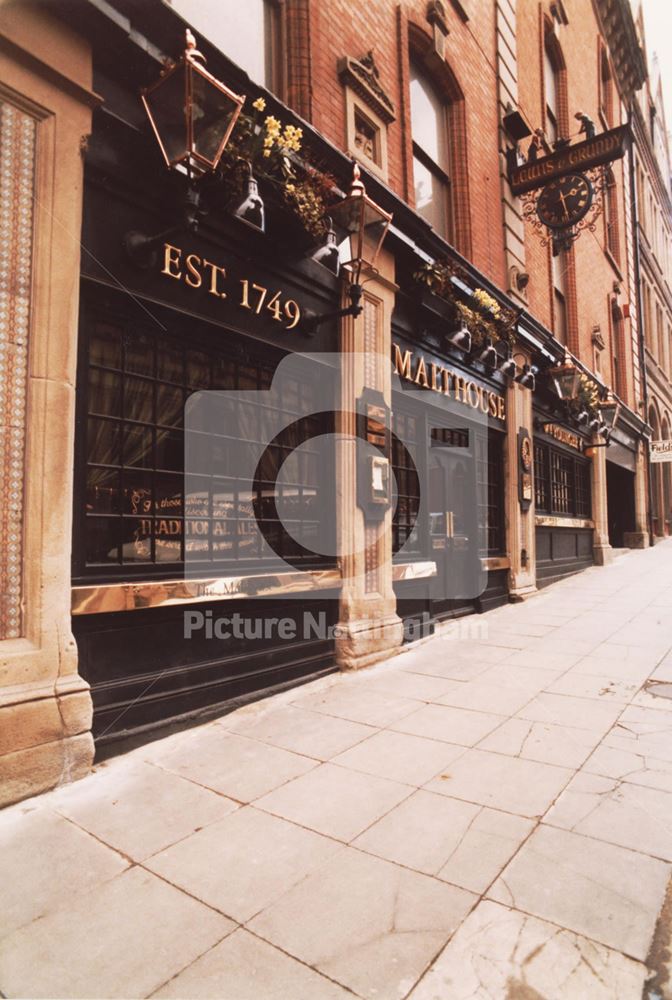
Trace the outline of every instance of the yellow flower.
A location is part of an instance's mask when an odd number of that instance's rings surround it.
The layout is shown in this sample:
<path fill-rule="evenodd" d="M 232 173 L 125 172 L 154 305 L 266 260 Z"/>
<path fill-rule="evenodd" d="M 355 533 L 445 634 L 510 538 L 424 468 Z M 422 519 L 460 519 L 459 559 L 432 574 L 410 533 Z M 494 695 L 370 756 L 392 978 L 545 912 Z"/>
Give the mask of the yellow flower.
<path fill-rule="evenodd" d="M 253 102 L 252 107 L 256 110 L 260 112 L 265 111 L 266 103 L 263 97 L 259 97 Z"/>
<path fill-rule="evenodd" d="M 266 129 L 269 135 L 276 136 L 280 134 L 281 124 L 278 119 L 272 116 L 268 116 L 265 120 Z"/>
<path fill-rule="evenodd" d="M 286 191 L 290 193 L 292 193 L 296 191 L 295 185 L 291 183 L 287 183 L 285 186 Z"/>
<path fill-rule="evenodd" d="M 271 150 L 269 149 L 264 149 L 263 154 L 264 157 L 270 157 L 271 153 Z"/>

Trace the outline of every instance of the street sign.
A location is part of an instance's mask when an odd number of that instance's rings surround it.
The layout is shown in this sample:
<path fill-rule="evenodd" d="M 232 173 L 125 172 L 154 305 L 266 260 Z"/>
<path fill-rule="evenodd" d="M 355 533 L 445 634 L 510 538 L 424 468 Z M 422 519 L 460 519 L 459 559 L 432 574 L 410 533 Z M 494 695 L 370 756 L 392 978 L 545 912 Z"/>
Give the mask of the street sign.
<path fill-rule="evenodd" d="M 651 441 L 651 463 L 659 463 L 672 462 L 672 440 Z"/>

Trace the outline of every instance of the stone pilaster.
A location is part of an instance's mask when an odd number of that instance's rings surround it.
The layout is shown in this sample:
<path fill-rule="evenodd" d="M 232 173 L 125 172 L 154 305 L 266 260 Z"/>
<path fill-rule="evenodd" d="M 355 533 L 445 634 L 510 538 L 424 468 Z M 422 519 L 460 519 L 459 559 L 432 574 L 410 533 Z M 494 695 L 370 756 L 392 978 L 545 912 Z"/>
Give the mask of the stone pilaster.
<path fill-rule="evenodd" d="M 396 613 L 396 600 L 392 585 L 391 511 L 387 512 L 383 521 L 375 523 L 367 522 L 363 512 L 357 505 L 357 486 L 356 401 L 365 387 L 381 391 L 387 405 L 391 405 L 391 319 L 396 289 L 393 279 L 393 259 L 383 253 L 378 274 L 368 277 L 364 286 L 363 311 L 358 318 L 344 317 L 341 328 L 341 387 L 339 437 L 336 445 L 337 519 L 341 571 L 343 580 L 336 651 L 337 661 L 342 669 L 357 669 L 387 656 L 402 643 L 403 625 Z"/>
<path fill-rule="evenodd" d="M 532 393 L 514 382 L 507 389 L 507 426 L 505 464 L 505 505 L 507 532 L 507 551 L 509 558 L 509 595 L 514 600 L 523 600 L 536 592 L 536 559 L 534 503 L 525 512 L 521 508 L 518 489 L 519 451 L 518 432 L 523 427 L 533 436 Z"/>
<path fill-rule="evenodd" d="M 0 48 L 0 139 L 2 143 L 3 198 L 0 222 L 7 261 L 0 279 L 0 366 L 4 399 L 0 399 L 0 674 L 0 806 L 85 774 L 92 764 L 91 700 L 87 683 L 77 674 L 77 653 L 70 627 L 70 593 L 75 385 L 83 166 L 81 152 L 97 99 L 91 91 L 91 60 L 87 44 L 38 4 L 14 4 L 0 9 L 0 34 L 10 43 Z"/>
<path fill-rule="evenodd" d="M 624 544 L 630 548 L 647 548 L 650 542 L 648 522 L 647 487 L 647 459 L 645 443 L 641 440 L 638 444 L 635 474 L 635 531 L 624 533 Z"/>
<path fill-rule="evenodd" d="M 612 560 L 612 548 L 609 541 L 606 464 L 606 450 L 603 446 L 591 449 L 591 460 L 592 512 L 594 525 L 593 544 L 594 561 L 598 565 L 608 565 Z"/>

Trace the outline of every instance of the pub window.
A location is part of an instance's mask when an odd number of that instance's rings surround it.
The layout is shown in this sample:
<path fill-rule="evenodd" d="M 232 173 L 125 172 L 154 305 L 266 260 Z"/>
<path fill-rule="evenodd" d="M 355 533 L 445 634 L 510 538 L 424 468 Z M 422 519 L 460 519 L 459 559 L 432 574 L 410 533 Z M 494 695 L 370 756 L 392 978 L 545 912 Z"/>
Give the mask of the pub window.
<path fill-rule="evenodd" d="M 450 138 L 448 133 L 447 108 L 430 79 L 411 61 L 410 75 L 411 121 L 413 144 L 413 174 L 416 211 L 446 240 L 453 240 L 453 219 L 450 170 Z"/>
<path fill-rule="evenodd" d="M 591 500 L 590 462 L 573 456 L 568 453 L 543 442 L 535 442 L 534 455 L 535 508 L 538 513 L 573 517 L 590 518 L 592 509 Z"/>
<path fill-rule="evenodd" d="M 281 413 L 274 413 L 260 390 L 258 400 L 232 407 L 226 426 L 208 432 L 203 465 L 189 480 L 189 493 L 184 495 L 184 405 L 189 396 L 200 389 L 262 390 L 271 386 L 278 358 L 246 351 L 235 357 L 229 341 L 226 354 L 190 329 L 188 343 L 162 332 L 130 330 L 124 323 L 98 319 L 88 322 L 85 359 L 87 388 L 80 394 L 80 506 L 75 530 L 76 572 L 100 576 L 173 574 L 185 559 L 209 572 L 262 564 L 266 555 L 258 525 L 275 541 L 277 554 L 308 563 L 324 561 L 301 553 L 301 544 L 308 548 L 323 526 L 319 519 L 320 497 L 332 495 L 330 462 L 311 439 L 295 450 L 288 441 L 268 447 L 255 494 L 241 478 L 239 454 L 249 441 L 268 442 L 271 429 L 287 426 L 293 415 L 325 410 L 317 383 L 307 384 L 286 376 L 281 385 Z M 288 532 L 281 535 L 278 511 Z M 283 475 L 273 482 L 280 467 Z"/>
<path fill-rule="evenodd" d="M 479 544 L 480 554 L 484 556 L 493 556 L 505 553 L 503 460 L 502 459 L 502 435 L 497 431 L 489 430 L 487 436 L 477 435 L 476 439 L 477 455 L 477 472 L 479 488 Z"/>
<path fill-rule="evenodd" d="M 243 3 L 238 0 L 169 0 L 170 4 L 191 26 L 197 34 L 206 38 L 246 72 L 253 81 L 281 96 L 282 82 L 279 47 L 279 6 L 272 0 L 247 0 Z"/>
<path fill-rule="evenodd" d="M 422 419 L 418 416 L 395 410 L 392 416 L 392 466 L 396 488 L 396 506 L 393 511 L 392 531 L 393 535 L 393 552 L 399 551 L 403 545 L 405 554 L 421 554 L 421 544 L 416 520 L 420 505 L 420 484 L 417 472 L 409 453 L 402 445 L 413 446 L 413 452 L 417 455 L 417 447 L 421 439 Z"/>

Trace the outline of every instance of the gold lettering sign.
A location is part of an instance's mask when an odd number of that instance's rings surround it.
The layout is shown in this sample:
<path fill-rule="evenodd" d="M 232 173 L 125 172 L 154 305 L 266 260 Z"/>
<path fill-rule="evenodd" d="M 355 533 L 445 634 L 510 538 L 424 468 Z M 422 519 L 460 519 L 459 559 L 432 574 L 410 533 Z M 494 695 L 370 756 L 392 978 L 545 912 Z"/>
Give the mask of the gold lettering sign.
<path fill-rule="evenodd" d="M 514 168 L 510 174 L 509 181 L 513 194 L 519 195 L 544 185 L 551 180 L 577 170 L 585 170 L 620 158 L 624 155 L 628 136 L 628 126 L 619 126 L 594 138 L 551 154 L 539 160 Z"/>
<path fill-rule="evenodd" d="M 421 354 L 414 361 L 414 352 L 408 349 L 403 351 L 398 344 L 393 343 L 393 358 L 396 375 L 419 386 L 449 397 L 464 405 L 502 421 L 506 421 L 506 401 L 503 396 L 482 386 L 450 369 L 434 363 L 427 364 Z"/>
<path fill-rule="evenodd" d="M 263 316 L 269 314 L 273 320 L 284 325 L 285 330 L 295 329 L 301 318 L 300 306 L 294 299 L 286 297 L 281 290 L 274 290 L 245 278 L 239 280 L 236 287 L 229 281 L 226 268 L 205 258 L 168 243 L 164 243 L 162 275 L 182 283 L 188 288 L 201 291 L 220 299 L 231 299 L 241 308 Z"/>
<path fill-rule="evenodd" d="M 579 451 L 582 451 L 582 441 L 579 436 L 563 427 L 550 423 L 543 424 L 543 431 L 557 440 Z"/>

